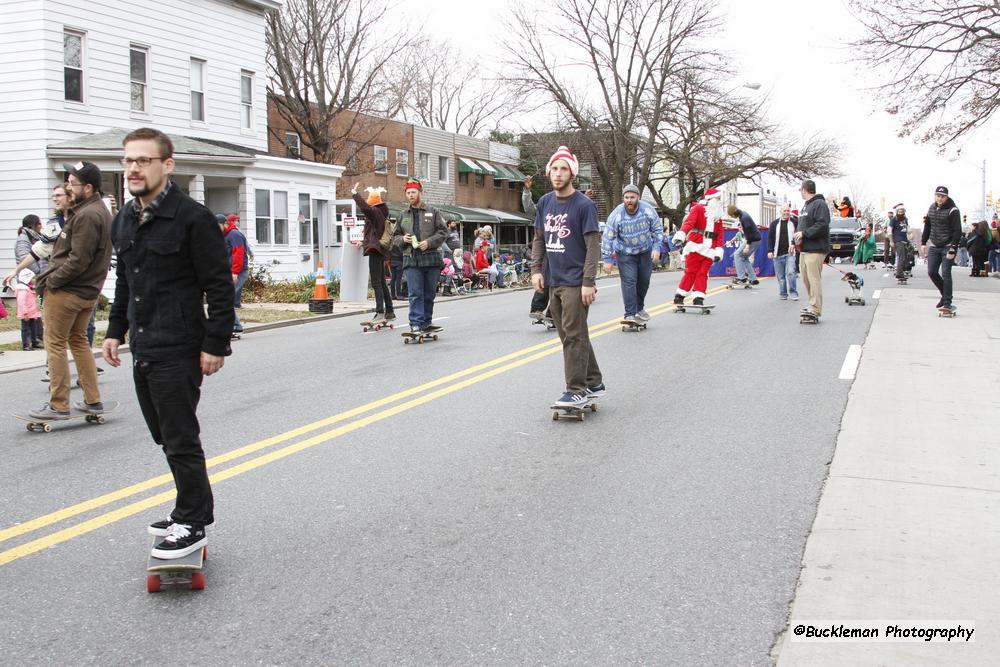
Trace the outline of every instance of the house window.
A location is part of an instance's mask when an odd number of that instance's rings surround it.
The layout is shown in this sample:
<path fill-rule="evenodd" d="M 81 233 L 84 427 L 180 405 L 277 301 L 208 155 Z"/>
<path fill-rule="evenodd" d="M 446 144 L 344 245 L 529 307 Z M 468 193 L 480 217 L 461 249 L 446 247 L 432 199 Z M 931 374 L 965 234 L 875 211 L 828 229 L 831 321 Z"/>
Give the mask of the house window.
<path fill-rule="evenodd" d="M 485 174 L 475 174 L 475 181 L 476 187 L 485 187 Z"/>
<path fill-rule="evenodd" d="M 191 120 L 201 122 L 205 122 L 205 78 L 206 62 L 202 60 L 191 58 L 190 76 L 191 98 Z"/>
<path fill-rule="evenodd" d="M 286 153 L 288 157 L 295 158 L 299 158 L 301 155 L 301 151 L 300 136 L 294 132 L 286 132 L 284 141 L 286 148 Z"/>
<path fill-rule="evenodd" d="M 242 129 L 247 130 L 252 130 L 254 117 L 253 94 L 254 73 L 249 71 L 243 70 L 241 73 L 241 111 Z"/>
<path fill-rule="evenodd" d="M 408 151 L 396 149 L 395 153 L 396 159 L 396 167 L 395 172 L 397 177 L 405 177 L 409 176 Z"/>
<path fill-rule="evenodd" d="M 358 163 L 357 159 L 358 145 L 356 141 L 348 140 L 345 145 L 347 154 L 346 159 L 346 167 L 355 172 L 358 170 Z"/>
<path fill-rule="evenodd" d="M 256 212 L 256 237 L 258 243 L 267 244 L 271 244 L 271 221 L 270 190 L 255 190 Z"/>
<path fill-rule="evenodd" d="M 493 176 L 493 183 L 494 189 L 500 190 L 503 186 L 503 182 L 502 179 L 500 179 L 498 175 L 494 175 L 496 176 Z"/>
<path fill-rule="evenodd" d="M 273 191 L 273 202 L 274 216 L 273 223 L 274 235 L 273 237 L 275 245 L 288 245 L 288 203 L 287 192 L 279 191 Z"/>
<path fill-rule="evenodd" d="M 417 176 L 422 179 L 430 179 L 430 158 L 429 154 L 423 153 L 418 154 Z"/>
<path fill-rule="evenodd" d="M 447 157 L 439 157 L 439 182 L 445 184 L 450 183 L 450 159 Z"/>
<path fill-rule="evenodd" d="M 140 46 L 130 45 L 130 102 L 132 111 L 144 113 L 148 111 L 148 49 Z"/>
<path fill-rule="evenodd" d="M 299 227 L 299 245 L 311 245 L 311 203 L 309 193 L 299 193 L 298 198 L 298 205 L 299 213 L 298 217 Z"/>
<path fill-rule="evenodd" d="M 518 182 L 514 180 L 509 180 L 508 183 L 508 189 L 511 190 L 517 190 L 518 188 Z"/>
<path fill-rule="evenodd" d="M 588 164 L 580 165 L 578 176 L 579 178 L 579 185 L 581 190 L 589 189 L 592 185 L 592 165 Z"/>
<path fill-rule="evenodd" d="M 83 91 L 83 41 L 84 33 L 64 29 L 64 99 L 67 101 L 84 102 Z"/>
<path fill-rule="evenodd" d="M 376 145 L 374 148 L 374 172 L 380 174 L 387 174 L 387 158 L 388 152 L 386 147 Z"/>
<path fill-rule="evenodd" d="M 460 185 L 469 185 L 469 174 L 466 172 L 460 172 L 458 175 L 458 181 Z"/>

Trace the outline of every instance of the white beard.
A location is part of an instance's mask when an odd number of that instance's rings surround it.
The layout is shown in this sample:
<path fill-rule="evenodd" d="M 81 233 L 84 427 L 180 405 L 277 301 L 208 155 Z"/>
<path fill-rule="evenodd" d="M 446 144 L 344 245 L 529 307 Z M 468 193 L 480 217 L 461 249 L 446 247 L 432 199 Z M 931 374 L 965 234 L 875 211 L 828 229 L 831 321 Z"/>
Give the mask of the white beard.
<path fill-rule="evenodd" d="M 723 218 L 724 212 L 721 198 L 716 198 L 709 201 L 707 205 L 707 223 L 710 232 L 714 227 L 715 222 Z"/>

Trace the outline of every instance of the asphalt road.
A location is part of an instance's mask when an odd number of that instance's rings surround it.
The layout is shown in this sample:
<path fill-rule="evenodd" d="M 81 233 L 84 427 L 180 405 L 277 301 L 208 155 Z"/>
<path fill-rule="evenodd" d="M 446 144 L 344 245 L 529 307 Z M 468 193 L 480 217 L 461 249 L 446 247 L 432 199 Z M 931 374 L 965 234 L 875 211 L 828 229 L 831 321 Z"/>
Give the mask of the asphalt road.
<path fill-rule="evenodd" d="M 719 305 L 711 316 L 673 313 L 669 304 L 680 273 L 655 274 L 646 307 L 655 314 L 646 332 L 620 332 L 621 298 L 616 281 L 603 281 L 590 317 L 593 340 L 609 392 L 586 422 L 553 422 L 547 406 L 563 391 L 561 353 L 555 334 L 529 324 L 527 291 L 441 303 L 434 314 L 445 330 L 438 342 L 403 346 L 398 331 L 361 334 L 358 316 L 257 333 L 238 341 L 222 372 L 204 383 L 200 415 L 217 499 L 205 590 L 146 594 L 144 565 L 150 544 L 144 526 L 171 510 L 172 487 L 163 458 L 144 429 L 128 369 L 109 369 L 102 381 L 103 398 L 124 403 L 105 425 L 57 424 L 51 434 L 27 433 L 22 422 L 6 419 L 0 449 L 0 642 L 6 665 L 169 663 L 238 664 L 601 664 L 763 665 L 785 625 L 805 543 L 835 443 L 850 383 L 837 377 L 849 345 L 863 343 L 873 316 L 872 290 L 895 283 L 881 271 L 865 272 L 867 307 L 846 306 L 847 285 L 827 269 L 825 317 L 819 326 L 799 325 L 797 312 L 806 302 L 779 301 L 773 279 L 754 290 L 723 291 L 709 299 Z M 48 394 L 39 369 L 1 376 L 0 413 L 13 413 L 43 402 Z"/>

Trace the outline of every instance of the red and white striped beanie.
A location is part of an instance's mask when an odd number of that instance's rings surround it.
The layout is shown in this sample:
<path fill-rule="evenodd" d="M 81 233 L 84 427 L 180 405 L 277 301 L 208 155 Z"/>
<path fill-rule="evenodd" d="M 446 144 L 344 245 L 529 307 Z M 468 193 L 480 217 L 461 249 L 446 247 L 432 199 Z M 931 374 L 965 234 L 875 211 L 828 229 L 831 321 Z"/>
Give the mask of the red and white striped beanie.
<path fill-rule="evenodd" d="M 579 163 L 577 159 L 566 146 L 560 146 L 551 157 L 548 162 L 546 168 L 546 175 L 548 175 L 554 162 L 558 160 L 565 160 L 574 178 L 579 174 Z"/>

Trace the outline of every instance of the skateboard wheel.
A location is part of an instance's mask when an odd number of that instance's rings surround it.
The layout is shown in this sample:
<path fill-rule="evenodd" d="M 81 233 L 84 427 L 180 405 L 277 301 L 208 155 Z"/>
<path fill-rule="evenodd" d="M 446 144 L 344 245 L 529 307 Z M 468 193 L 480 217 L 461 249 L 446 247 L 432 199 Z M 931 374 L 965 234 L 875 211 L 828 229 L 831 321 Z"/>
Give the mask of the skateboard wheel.
<path fill-rule="evenodd" d="M 26 429 L 30 432 L 33 432 L 34 430 L 34 425 L 29 423 L 29 424 L 26 425 Z"/>
<path fill-rule="evenodd" d="M 557 411 L 553 411 L 552 416 L 553 421 L 558 421 L 559 417 L 559 412 Z"/>
<path fill-rule="evenodd" d="M 865 301 L 863 298 L 860 302 L 860 305 L 864 306 L 866 302 Z"/>
<path fill-rule="evenodd" d="M 99 416 L 96 421 L 97 421 L 98 424 L 103 424 L 105 423 L 105 419 L 103 416 Z"/>
<path fill-rule="evenodd" d="M 622 332 L 625 332 L 626 331 L 626 327 L 624 326 L 622 326 L 621 329 Z"/>
<path fill-rule="evenodd" d="M 581 411 L 578 416 L 577 418 L 579 422 L 580 421 L 583 422 L 585 418 L 585 413 Z"/>
<path fill-rule="evenodd" d="M 370 330 L 366 327 L 363 327 L 363 333 L 369 332 L 367 331 Z"/>
<path fill-rule="evenodd" d="M 51 432 L 51 426 L 47 423 L 42 425 L 42 430 L 47 433 Z"/>
<path fill-rule="evenodd" d="M 191 578 L 191 590 L 203 590 L 205 586 L 205 576 L 203 572 L 193 572 Z"/>
<path fill-rule="evenodd" d="M 438 340 L 438 336 L 437 335 L 433 335 L 432 338 L 432 340 L 436 341 Z"/>
<path fill-rule="evenodd" d="M 410 340 L 408 338 L 404 338 L 404 344 L 409 344 Z"/>
<path fill-rule="evenodd" d="M 203 547 L 203 551 L 202 556 L 203 561 L 207 561 L 207 546 L 205 547 Z"/>
<path fill-rule="evenodd" d="M 146 581 L 147 589 L 147 593 L 156 593 L 161 591 L 161 579 L 159 575 L 147 575 Z"/>
<path fill-rule="evenodd" d="M 592 413 L 597 411 L 597 407 L 596 404 L 592 404 L 589 406 Z"/>

